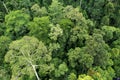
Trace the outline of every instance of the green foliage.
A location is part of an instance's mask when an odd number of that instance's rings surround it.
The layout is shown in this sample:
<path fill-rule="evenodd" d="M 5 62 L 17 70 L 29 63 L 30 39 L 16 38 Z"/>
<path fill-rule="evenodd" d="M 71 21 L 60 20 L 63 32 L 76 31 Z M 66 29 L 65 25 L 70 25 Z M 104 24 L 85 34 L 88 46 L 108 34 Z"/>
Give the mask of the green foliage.
<path fill-rule="evenodd" d="M 31 8 L 32 14 L 34 17 L 39 17 L 46 16 L 48 13 L 45 7 L 44 7 L 39 8 L 41 7 L 37 4 L 34 4 Z"/>
<path fill-rule="evenodd" d="M 111 80 L 115 77 L 120 77 L 120 27 L 120 0 L 1 0 L 0 3 L 0 65 L 0 80 Z"/>
<path fill-rule="evenodd" d="M 120 76 L 119 69 L 120 71 L 119 65 L 120 67 L 120 61 L 119 63 L 120 58 L 119 60 L 120 54 L 120 49 L 119 44 L 117 44 L 114 46 L 116 47 L 111 50 L 112 58 L 112 59 L 114 63 L 113 69 L 115 70 L 116 76 L 117 77 L 119 77 Z M 118 43 L 118 42 L 117 41 L 117 43 Z"/>
<path fill-rule="evenodd" d="M 3 80 L 10 80 L 10 74 L 8 74 L 7 70 L 3 68 L 0 66 L 0 79 Z"/>
<path fill-rule="evenodd" d="M 31 4 L 30 0 L 4 0 L 6 5 L 7 6 L 9 10 L 14 10 L 18 9 L 27 8 L 30 6 L 31 6 Z"/>
<path fill-rule="evenodd" d="M 85 53 L 84 50 L 80 49 L 82 48 L 77 47 L 74 49 L 70 49 L 68 53 L 67 52 L 68 56 L 68 60 L 71 66 L 71 67 L 76 68 L 74 67 L 80 66 L 78 67 L 82 70 L 83 70 L 87 71 L 85 70 L 89 68 L 92 67 L 93 61 L 93 57 L 89 54 Z M 82 72 L 84 71 L 79 71 Z"/>
<path fill-rule="evenodd" d="M 75 74 L 74 73 L 70 73 L 69 77 L 68 75 L 68 80 L 76 80 L 77 78 Z"/>
<path fill-rule="evenodd" d="M 99 67 L 94 67 L 93 69 L 88 71 L 88 74 L 92 76 L 94 80 L 113 80 L 113 78 L 115 75 L 115 74 L 114 70 L 110 67 L 109 67 L 105 70 L 104 70 Z"/>
<path fill-rule="evenodd" d="M 120 47 L 119 48 L 120 43 L 118 42 L 120 42 L 120 38 L 116 39 L 118 40 L 113 41 L 112 46 L 119 49 Z"/>
<path fill-rule="evenodd" d="M 12 71 L 12 75 L 11 80 L 16 80 L 14 79 L 21 80 L 25 80 L 26 76 L 27 78 L 27 79 L 31 80 L 35 79 L 35 75 L 38 76 L 35 74 L 39 74 L 41 76 L 45 75 L 52 71 L 52 66 L 53 68 L 52 64 L 47 64 L 50 62 L 51 58 L 51 53 L 49 52 L 48 51 L 45 45 L 40 41 L 39 43 L 39 40 L 33 37 L 28 37 L 26 36 L 22 38 L 23 39 L 17 40 L 15 41 L 10 44 L 9 50 L 6 55 L 5 57 L 5 61 L 9 63 L 10 63 L 10 64 Z M 39 73 L 35 70 L 38 69 L 40 70 Z"/>
<path fill-rule="evenodd" d="M 1 23 L 4 19 L 5 14 L 2 12 L 0 12 L 0 21 Z"/>
<path fill-rule="evenodd" d="M 1 67 L 4 60 L 4 57 L 6 53 L 7 52 L 9 47 L 9 42 L 10 44 L 11 40 L 9 37 L 4 36 L 0 36 L 0 61 Z"/>
<path fill-rule="evenodd" d="M 79 8 L 74 8 L 71 6 L 66 6 L 63 11 L 64 13 L 64 17 L 72 20 L 75 24 L 80 24 L 80 25 L 84 24 L 85 18 L 84 18 L 82 13 L 79 12 Z M 78 22 L 79 22 L 80 23 L 78 23 Z"/>
<path fill-rule="evenodd" d="M 85 39 L 89 36 L 87 30 L 85 29 L 80 26 L 81 27 L 77 26 L 73 28 L 72 29 L 70 32 L 71 33 L 69 41 L 70 41 L 69 45 L 70 43 L 70 46 L 75 47 L 80 47 L 85 45 L 85 42 L 84 44 Z"/>
<path fill-rule="evenodd" d="M 91 76 L 83 74 L 81 76 L 80 74 L 77 80 L 94 80 Z"/>
<path fill-rule="evenodd" d="M 55 77 L 60 77 L 61 75 L 65 75 L 65 74 L 68 70 L 66 63 L 63 62 L 63 63 L 59 65 L 58 69 L 55 70 Z"/>
<path fill-rule="evenodd" d="M 61 19 L 59 23 L 63 29 L 64 30 L 72 28 L 70 27 L 74 25 L 74 23 L 69 19 Z"/>
<path fill-rule="evenodd" d="M 114 4 L 112 2 L 108 2 L 105 7 L 105 14 L 109 16 L 113 15 L 113 13 L 115 10 Z"/>
<path fill-rule="evenodd" d="M 28 30 L 26 26 L 28 25 L 25 25 L 29 22 L 30 18 L 31 17 L 27 14 L 26 14 L 19 10 L 15 11 L 13 11 L 9 13 L 9 14 L 5 16 L 5 19 L 6 33 L 5 33 L 8 37 L 9 35 L 12 39 L 16 39 L 20 37 L 20 36 L 24 36 L 28 31 L 26 30 Z"/>
<path fill-rule="evenodd" d="M 62 11 L 63 7 L 61 3 L 59 2 L 57 1 L 59 0 L 52 0 L 52 2 L 48 9 L 49 15 L 50 16 L 53 23 L 56 23 L 57 21 L 57 20 L 61 19 L 62 15 Z"/>
<path fill-rule="evenodd" d="M 114 33 L 116 30 L 116 28 L 111 26 L 103 26 L 102 29 L 104 33 L 105 31 L 104 39 L 106 42 L 111 41 L 109 40 L 113 39 L 114 35 Z"/>
<path fill-rule="evenodd" d="M 0 23 L 0 36 L 4 35 L 5 33 L 5 24 L 4 23 Z"/>
<path fill-rule="evenodd" d="M 104 16 L 101 21 L 101 25 L 104 26 L 105 25 L 109 25 L 110 23 L 110 21 L 109 16 Z"/>
<path fill-rule="evenodd" d="M 60 27 L 60 25 L 56 24 L 58 25 L 54 26 L 51 24 L 52 27 L 51 28 L 49 35 L 51 40 L 55 40 L 56 41 L 58 37 L 62 36 L 63 35 L 63 31 Z"/>
<path fill-rule="evenodd" d="M 98 34 L 93 34 L 92 38 L 91 35 L 86 41 L 86 52 L 90 54 L 94 57 L 94 65 L 103 67 L 104 68 L 108 66 L 109 65 L 113 65 L 113 61 L 109 58 L 111 58 L 111 54 L 109 53 L 109 49 L 110 49 L 108 45 L 104 42 L 102 35 Z"/>
<path fill-rule="evenodd" d="M 88 16 L 93 19 L 99 21 L 100 19 L 104 14 L 104 9 L 103 8 L 105 4 L 105 0 L 94 0 L 96 1 L 92 0 L 90 1 L 86 1 L 86 3 L 87 7 L 83 7 L 87 9 L 85 10 L 87 10 L 89 15 Z"/>
<path fill-rule="evenodd" d="M 49 28 L 50 30 L 50 25 L 49 27 L 50 21 L 48 16 L 46 16 L 39 18 L 40 17 L 36 17 L 33 19 L 34 20 L 28 23 L 29 35 L 37 37 L 38 39 L 44 42 L 48 42 L 48 33 L 50 32 Z"/>

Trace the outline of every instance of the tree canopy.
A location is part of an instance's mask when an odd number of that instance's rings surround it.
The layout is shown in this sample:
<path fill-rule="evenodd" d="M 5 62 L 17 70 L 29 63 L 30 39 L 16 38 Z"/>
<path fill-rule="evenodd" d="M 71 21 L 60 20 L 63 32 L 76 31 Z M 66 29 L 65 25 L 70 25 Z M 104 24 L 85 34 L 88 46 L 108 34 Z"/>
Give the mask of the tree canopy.
<path fill-rule="evenodd" d="M 113 80 L 113 78 L 120 77 L 120 8 L 120 0 L 1 0 L 0 3 L 0 65 L 0 80 Z"/>

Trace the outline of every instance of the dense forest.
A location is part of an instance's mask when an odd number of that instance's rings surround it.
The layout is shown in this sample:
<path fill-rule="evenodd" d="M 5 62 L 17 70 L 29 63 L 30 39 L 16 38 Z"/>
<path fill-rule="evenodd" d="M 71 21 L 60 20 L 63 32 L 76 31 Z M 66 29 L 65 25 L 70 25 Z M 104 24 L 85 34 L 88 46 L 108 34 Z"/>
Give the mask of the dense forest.
<path fill-rule="evenodd" d="M 112 80 L 116 78 L 120 77 L 120 0 L 0 0 L 0 80 Z"/>

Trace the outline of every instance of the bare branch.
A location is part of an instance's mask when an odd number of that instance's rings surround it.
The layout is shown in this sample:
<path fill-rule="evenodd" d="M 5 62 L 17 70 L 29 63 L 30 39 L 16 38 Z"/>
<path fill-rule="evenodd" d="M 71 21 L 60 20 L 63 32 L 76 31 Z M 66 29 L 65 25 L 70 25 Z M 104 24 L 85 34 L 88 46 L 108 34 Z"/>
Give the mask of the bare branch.
<path fill-rule="evenodd" d="M 5 8 L 7 13 L 9 13 L 9 12 L 5 3 L 3 1 L 3 5 Z"/>
<path fill-rule="evenodd" d="M 82 1 L 83 0 L 80 0 L 80 6 L 81 8 Z"/>
<path fill-rule="evenodd" d="M 40 79 L 37 72 L 36 71 L 35 65 L 32 65 L 32 67 L 37 78 L 37 80 L 41 80 Z"/>
<path fill-rule="evenodd" d="M 23 52 L 21 50 L 22 55 L 26 58 L 27 62 L 31 65 L 37 78 L 37 80 L 41 80 L 39 77 L 35 67 L 36 66 L 38 65 L 33 65 L 31 61 L 27 58 Z"/>

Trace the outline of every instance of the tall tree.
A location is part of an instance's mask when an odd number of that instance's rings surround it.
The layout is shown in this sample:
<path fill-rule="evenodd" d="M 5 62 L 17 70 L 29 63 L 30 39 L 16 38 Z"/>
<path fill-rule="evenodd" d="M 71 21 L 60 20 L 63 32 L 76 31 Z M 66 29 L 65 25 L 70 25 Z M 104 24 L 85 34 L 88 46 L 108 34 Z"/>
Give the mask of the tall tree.
<path fill-rule="evenodd" d="M 51 54 L 48 50 L 46 46 L 45 47 L 44 43 L 33 37 L 30 37 L 26 36 L 22 38 L 22 39 L 14 41 L 10 44 L 9 50 L 6 55 L 5 57 L 5 61 L 9 63 L 10 63 L 10 64 L 12 71 L 12 75 L 11 80 L 25 80 L 27 79 L 32 80 L 34 79 L 41 80 L 41 77 L 51 72 L 53 67 L 54 67 L 53 65 L 49 63 L 51 60 L 52 59 Z"/>

